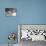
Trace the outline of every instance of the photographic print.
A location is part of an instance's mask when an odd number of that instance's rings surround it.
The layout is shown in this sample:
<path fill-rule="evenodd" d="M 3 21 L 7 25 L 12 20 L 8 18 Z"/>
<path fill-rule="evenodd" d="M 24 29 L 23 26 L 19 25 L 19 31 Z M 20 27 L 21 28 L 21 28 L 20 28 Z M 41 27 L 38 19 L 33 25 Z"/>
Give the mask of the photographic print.
<path fill-rule="evenodd" d="M 5 15 L 8 16 L 16 16 L 16 8 L 5 8 Z"/>

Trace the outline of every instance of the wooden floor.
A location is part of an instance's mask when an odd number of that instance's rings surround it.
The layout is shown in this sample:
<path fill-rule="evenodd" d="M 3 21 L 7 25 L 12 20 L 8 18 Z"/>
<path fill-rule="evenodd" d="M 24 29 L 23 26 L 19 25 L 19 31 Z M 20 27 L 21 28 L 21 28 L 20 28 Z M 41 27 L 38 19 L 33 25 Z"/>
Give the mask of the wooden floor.
<path fill-rule="evenodd" d="M 25 41 L 27 40 L 21 40 L 19 44 L 15 44 L 14 46 L 46 46 L 46 42 L 42 41 L 44 42 L 41 41 L 37 41 L 33 42 L 31 40 Z M 0 44 L 0 46 L 8 46 L 8 44 Z M 11 46 L 11 45 L 10 44 L 10 46 Z"/>
<path fill-rule="evenodd" d="M 36 41 L 32 42 L 31 40 L 25 41 L 27 40 L 21 40 L 20 42 L 20 46 L 46 46 L 46 42 L 44 41 Z"/>

